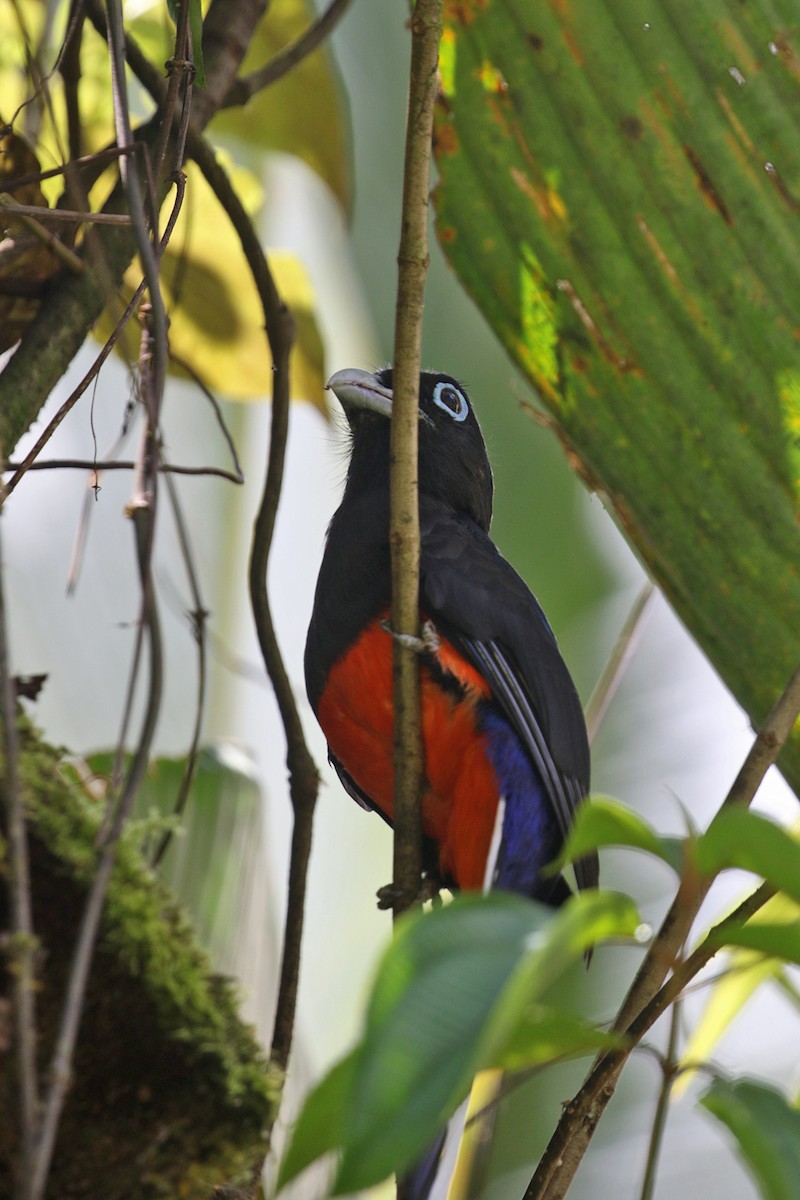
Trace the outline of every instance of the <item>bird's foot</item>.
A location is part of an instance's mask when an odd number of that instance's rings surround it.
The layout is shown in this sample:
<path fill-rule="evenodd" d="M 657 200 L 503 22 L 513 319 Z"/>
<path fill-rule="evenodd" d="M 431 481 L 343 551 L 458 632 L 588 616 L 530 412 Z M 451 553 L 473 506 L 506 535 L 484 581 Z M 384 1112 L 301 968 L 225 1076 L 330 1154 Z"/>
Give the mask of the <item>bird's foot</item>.
<path fill-rule="evenodd" d="M 379 888 L 376 893 L 377 901 L 377 906 L 379 910 L 385 910 L 392 909 L 400 895 L 400 890 L 392 882 Z"/>
<path fill-rule="evenodd" d="M 378 909 L 383 910 L 393 909 L 402 892 L 393 882 L 378 888 L 376 893 Z M 435 902 L 439 902 L 439 896 L 441 885 L 438 880 L 430 875 L 425 875 L 420 882 L 419 903 Z"/>
<path fill-rule="evenodd" d="M 430 620 L 426 620 L 423 624 L 420 637 L 413 635 L 396 632 L 392 628 L 389 620 L 382 620 L 380 624 L 382 629 L 388 633 L 401 644 L 420 654 L 430 653 L 435 654 L 441 646 L 441 639 L 434 625 Z"/>

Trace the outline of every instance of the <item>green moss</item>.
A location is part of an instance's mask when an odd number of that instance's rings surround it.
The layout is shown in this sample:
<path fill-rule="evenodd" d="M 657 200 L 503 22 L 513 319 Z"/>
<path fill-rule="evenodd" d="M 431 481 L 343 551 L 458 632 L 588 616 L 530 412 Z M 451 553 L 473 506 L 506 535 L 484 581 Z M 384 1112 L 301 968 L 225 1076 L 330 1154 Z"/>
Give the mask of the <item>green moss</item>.
<path fill-rule="evenodd" d="M 252 1032 L 238 1017 L 236 991 L 229 980 L 214 975 L 183 910 L 144 863 L 130 835 L 121 840 L 109 888 L 99 944 L 91 976 L 76 1055 L 73 1084 L 64 1113 L 49 1195 L 66 1198 L 92 1194 L 101 1162 L 104 1197 L 209 1196 L 212 1187 L 251 1174 L 265 1152 L 265 1129 L 270 1124 L 276 1092 Z M 102 807 L 88 796 L 61 753 L 41 742 L 27 723 L 22 723 L 20 772 L 29 822 L 35 930 L 44 950 L 37 1013 L 42 1068 L 49 1059 L 78 923 L 97 859 L 95 843 L 102 816 Z M 9 1055 L 0 1061 L 0 1195 L 13 1170 L 15 1087 Z M 0 877 L 0 916 L 8 903 Z"/>

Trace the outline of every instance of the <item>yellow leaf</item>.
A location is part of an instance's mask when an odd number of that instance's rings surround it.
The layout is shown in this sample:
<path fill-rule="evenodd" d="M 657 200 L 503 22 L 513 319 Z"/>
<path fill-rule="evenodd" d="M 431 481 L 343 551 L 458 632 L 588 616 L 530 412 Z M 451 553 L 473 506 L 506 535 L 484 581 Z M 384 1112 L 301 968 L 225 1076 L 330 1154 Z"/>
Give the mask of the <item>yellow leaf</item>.
<path fill-rule="evenodd" d="M 222 110 L 214 118 L 210 127 L 212 133 L 231 134 L 256 148 L 281 151 L 302 158 L 323 178 L 347 212 L 351 202 L 351 169 L 349 137 L 343 114 L 343 92 L 329 51 L 324 45 L 297 64 L 283 78 L 256 94 L 245 106 Z M 313 5 L 306 0 L 274 0 L 251 41 L 240 74 L 245 76 L 261 67 L 304 32 L 316 15 Z"/>
<path fill-rule="evenodd" d="M 737 948 L 728 951 L 725 961 L 726 971 L 713 986 L 703 1011 L 685 1046 L 681 1059 L 682 1070 L 676 1080 L 672 1094 L 675 1099 L 685 1092 L 695 1073 L 695 1066 L 710 1059 L 723 1036 L 762 983 L 780 974 L 783 968 L 781 962 L 750 950 Z M 777 923 L 798 920 L 798 905 L 783 894 L 774 897 L 751 919 L 751 923 Z"/>
<path fill-rule="evenodd" d="M 187 363 L 209 388 L 237 400 L 260 399 L 272 395 L 272 366 L 259 297 L 235 231 L 198 169 L 189 163 L 186 196 L 180 219 L 161 263 L 161 281 L 170 323 L 171 374 L 188 376 L 180 364 Z M 291 397 L 308 400 L 325 412 L 323 350 L 314 315 L 314 294 L 304 267 L 293 254 L 269 251 L 269 264 L 281 295 L 296 317 L 297 335 L 291 358 Z M 254 178 L 243 171 L 233 171 L 238 192 L 252 205 L 258 200 Z M 132 323 L 120 349 L 133 362 L 138 356 L 139 329 Z M 143 277 L 137 260 L 125 275 L 125 304 Z M 97 337 L 106 338 L 114 323 L 107 314 L 100 323 Z"/>

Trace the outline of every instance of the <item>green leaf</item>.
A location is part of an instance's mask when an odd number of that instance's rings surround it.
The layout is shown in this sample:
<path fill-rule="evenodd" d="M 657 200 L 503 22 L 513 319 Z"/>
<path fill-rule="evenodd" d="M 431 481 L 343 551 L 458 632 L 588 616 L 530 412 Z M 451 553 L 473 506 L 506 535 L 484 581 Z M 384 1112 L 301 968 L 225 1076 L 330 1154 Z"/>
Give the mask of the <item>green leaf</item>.
<path fill-rule="evenodd" d="M 676 1098 L 685 1092 L 695 1073 L 692 1066 L 709 1060 L 721 1038 L 762 984 L 781 977 L 783 970 L 780 962 L 749 950 L 735 948 L 728 953 L 723 974 L 712 984 L 702 1013 L 687 1041 L 681 1056 L 681 1069 L 673 1086 L 673 1094 Z M 760 925 L 785 924 L 798 920 L 798 905 L 780 893 L 766 903 L 747 925 L 748 930 Z"/>
<path fill-rule="evenodd" d="M 727 1126 L 736 1139 L 740 1153 L 753 1174 L 764 1200 L 795 1200 L 800 1172 L 800 1114 L 788 1104 L 784 1095 L 756 1081 L 740 1080 L 734 1083 L 716 1081 L 702 1097 L 701 1102 L 705 1108 Z"/>
<path fill-rule="evenodd" d="M 676 610 L 756 725 L 760 724 L 796 667 L 800 605 L 800 341 L 797 337 L 800 163 L 796 116 L 800 102 L 800 37 L 795 0 L 733 5 L 727 0 L 664 0 L 651 12 L 612 0 L 573 0 L 568 4 L 542 4 L 535 0 L 489 0 L 446 7 L 435 143 L 440 182 L 436 195 L 438 236 L 449 261 L 501 341 L 555 419 L 558 436 L 590 487 L 600 490 Z M 800 726 L 781 762 L 796 786 L 800 781 Z"/>
<path fill-rule="evenodd" d="M 730 945 L 749 949 L 788 962 L 800 963 L 800 925 L 796 920 L 791 923 L 766 924 L 762 923 L 728 927 L 718 935 L 712 935 L 710 940 L 720 945 Z"/>
<path fill-rule="evenodd" d="M 498 994 L 525 951 L 527 941 L 550 922 L 549 911 L 512 895 L 460 897 L 442 909 L 404 920 L 381 965 L 369 1005 L 351 1101 L 351 1118 L 335 1191 L 347 1192 L 372 1185 L 415 1158 L 463 1097 L 479 1065 L 474 1047 Z"/>
<path fill-rule="evenodd" d="M 613 893 L 590 892 L 574 898 L 556 913 L 516 895 L 460 896 L 442 909 L 405 918 L 381 963 L 368 1007 L 364 1035 L 353 1057 L 346 1095 L 335 1093 L 344 1115 L 339 1127 L 341 1162 L 334 1189 L 338 1194 L 370 1186 L 417 1159 L 465 1095 L 476 1072 L 491 1066 L 523 1066 L 593 1051 L 609 1041 L 574 1014 L 557 1012 L 541 1001 L 548 988 L 600 938 L 632 935 L 640 920 L 631 900 Z M 303 1165 L 332 1147 L 326 1130 L 316 1145 L 303 1114 Z"/>
<path fill-rule="evenodd" d="M 575 822 L 560 856 L 552 870 L 559 871 L 567 864 L 589 852 L 607 846 L 624 846 L 642 850 L 659 858 L 680 874 L 683 860 L 682 843 L 679 839 L 662 837 L 634 811 L 611 797 L 593 796 L 578 809 Z"/>
<path fill-rule="evenodd" d="M 522 959 L 500 995 L 484 1027 L 477 1057 L 479 1068 L 501 1065 L 507 1052 L 513 1052 L 518 1040 L 524 1037 L 530 1007 L 568 968 L 581 960 L 588 949 L 601 941 L 616 937 L 633 937 L 640 923 L 638 912 L 630 899 L 618 893 L 591 890 L 575 896 L 556 913 L 547 927 L 528 941 L 532 952 Z"/>
<path fill-rule="evenodd" d="M 337 1063 L 307 1097 L 300 1115 L 293 1129 L 288 1147 L 281 1162 L 276 1187 L 278 1191 L 324 1153 L 334 1150 L 342 1143 L 345 1135 L 344 1117 L 352 1088 L 357 1052 L 353 1052 Z"/>
<path fill-rule="evenodd" d="M 502 1049 L 496 1056 L 494 1066 L 509 1070 L 519 1070 L 541 1064 L 595 1053 L 622 1045 L 624 1040 L 615 1034 L 602 1032 L 576 1014 L 530 1002 L 521 1013 L 516 1025 L 507 1032 Z"/>
<path fill-rule="evenodd" d="M 766 817 L 739 807 L 728 807 L 718 813 L 707 830 L 698 840 L 695 846 L 697 868 L 704 874 L 713 876 L 725 868 L 738 868 L 752 872 L 784 892 L 794 900 L 800 902 L 800 844 L 785 830 Z"/>

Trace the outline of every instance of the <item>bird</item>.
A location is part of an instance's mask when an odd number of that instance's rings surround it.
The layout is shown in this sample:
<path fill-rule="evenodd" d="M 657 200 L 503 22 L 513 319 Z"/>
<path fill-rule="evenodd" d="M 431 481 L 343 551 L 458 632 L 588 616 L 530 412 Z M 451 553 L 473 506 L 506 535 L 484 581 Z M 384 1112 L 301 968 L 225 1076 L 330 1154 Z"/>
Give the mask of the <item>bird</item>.
<path fill-rule="evenodd" d="M 494 484 L 484 438 L 466 389 L 451 375 L 422 371 L 419 378 L 418 477 L 420 531 L 420 701 L 423 744 L 423 866 L 431 887 L 468 891 L 508 890 L 556 908 L 572 894 L 562 875 L 546 870 L 558 855 L 590 784 L 588 737 L 579 697 L 543 610 L 523 579 L 501 554 L 490 537 Z M 341 402 L 350 431 L 350 456 L 343 496 L 329 526 L 315 594 L 304 659 L 307 697 L 327 739 L 329 758 L 347 794 L 392 825 L 394 797 L 390 518 L 390 422 L 393 404 L 393 371 L 388 367 L 375 373 L 351 368 L 337 372 L 326 384 Z M 402 1181 L 405 1200 L 428 1200 L 445 1195 L 457 1161 L 468 1108 L 467 1098 Z M 598 886 L 598 857 L 592 853 L 573 863 L 579 889 Z"/>
<path fill-rule="evenodd" d="M 432 886 L 467 891 L 502 889 L 557 907 L 572 893 L 562 875 L 546 871 L 560 850 L 590 785 L 589 747 L 581 703 L 546 616 L 526 583 L 499 551 L 490 537 L 494 484 L 485 442 L 467 390 L 451 375 L 422 371 L 419 378 L 418 473 L 420 533 L 420 697 L 423 746 L 423 865 Z M 335 373 L 326 385 L 340 401 L 350 430 L 350 456 L 343 496 L 329 526 L 315 594 L 304 659 L 307 696 L 327 740 L 329 759 L 347 794 L 392 825 L 394 799 L 390 523 L 390 427 L 393 373 L 390 366 L 375 373 L 350 368 Z M 598 886 L 598 860 L 592 853 L 573 864 L 579 889 Z"/>

